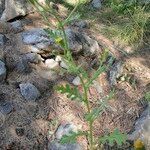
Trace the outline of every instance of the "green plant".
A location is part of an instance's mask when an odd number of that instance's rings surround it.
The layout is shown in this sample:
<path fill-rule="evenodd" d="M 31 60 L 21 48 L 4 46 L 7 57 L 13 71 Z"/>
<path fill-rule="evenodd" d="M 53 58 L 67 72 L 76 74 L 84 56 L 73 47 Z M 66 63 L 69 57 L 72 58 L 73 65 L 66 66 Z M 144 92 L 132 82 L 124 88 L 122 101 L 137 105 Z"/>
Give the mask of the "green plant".
<path fill-rule="evenodd" d="M 146 97 L 144 98 L 148 101 L 150 101 L 150 92 L 146 92 L 144 97 Z"/>
<path fill-rule="evenodd" d="M 102 12 L 102 15 L 105 16 L 106 16 L 107 13 L 108 18 L 105 17 L 106 21 L 109 22 L 106 27 L 104 31 L 105 34 L 109 34 L 109 38 L 110 37 L 110 33 L 113 38 L 115 37 L 124 44 L 135 45 L 140 45 L 140 44 L 145 42 L 144 40 L 145 36 L 147 36 L 149 32 L 149 20 L 150 18 L 149 5 L 144 5 L 140 4 L 137 0 L 110 0 L 106 2 L 106 11 Z"/>
<path fill-rule="evenodd" d="M 63 136 L 63 137 L 60 142 L 62 143 L 71 142 L 75 142 L 78 136 L 86 136 L 88 140 L 89 144 L 89 150 L 92 150 L 97 149 L 96 146 L 106 142 L 110 142 L 111 144 L 116 141 L 119 145 L 125 142 L 125 134 L 122 134 L 117 130 L 109 135 L 99 138 L 100 137 L 95 137 L 93 132 L 94 126 L 94 122 L 97 118 L 99 116 L 103 113 L 105 109 L 109 107 L 108 102 L 108 100 L 112 98 L 114 91 L 110 92 L 110 94 L 102 99 L 98 101 L 97 107 L 96 108 L 92 108 L 91 104 L 88 98 L 88 94 L 90 86 L 92 85 L 94 80 L 98 78 L 99 75 L 107 70 L 112 63 L 113 62 L 111 62 L 106 65 L 105 62 L 108 55 L 108 52 L 106 52 L 102 55 L 100 65 L 93 75 L 89 76 L 88 72 L 81 67 L 76 64 L 72 56 L 65 30 L 65 26 L 66 26 L 75 18 L 79 17 L 79 15 L 74 15 L 77 8 L 80 4 L 76 5 L 65 20 L 62 19 L 58 12 L 54 9 L 52 7 L 49 3 L 49 1 L 46 2 L 48 3 L 44 6 L 39 3 L 38 0 L 29 0 L 37 9 L 41 14 L 49 27 L 45 30 L 55 41 L 64 51 L 63 56 L 62 54 L 63 61 L 67 64 L 68 68 L 63 70 L 65 72 L 76 75 L 80 78 L 81 86 L 83 88 L 83 92 L 80 92 L 76 86 L 74 87 L 68 84 L 64 85 L 57 86 L 55 89 L 63 94 L 66 94 L 69 99 L 73 100 L 77 100 L 83 103 L 86 108 L 85 119 L 87 121 L 89 129 L 86 131 L 78 131 L 77 133 L 73 132 L 72 132 L 68 135 Z M 54 25 L 50 24 L 49 21 L 49 16 L 54 17 L 57 21 L 57 25 Z M 54 27 L 55 26 L 55 29 L 51 29 Z"/>

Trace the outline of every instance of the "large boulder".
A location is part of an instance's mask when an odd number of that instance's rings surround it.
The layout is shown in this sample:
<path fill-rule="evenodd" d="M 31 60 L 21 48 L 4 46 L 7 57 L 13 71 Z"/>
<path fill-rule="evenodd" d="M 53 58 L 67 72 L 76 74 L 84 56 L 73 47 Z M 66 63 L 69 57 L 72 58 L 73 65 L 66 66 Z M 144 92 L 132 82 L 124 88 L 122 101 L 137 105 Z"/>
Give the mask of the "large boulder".
<path fill-rule="evenodd" d="M 2 5 L 1 3 L 0 7 L 1 7 L 4 9 L 0 10 L 2 15 L 1 16 L 1 20 L 9 21 L 10 20 L 15 18 L 19 16 L 24 16 L 29 13 L 32 9 L 31 10 L 31 6 L 28 2 L 28 0 L 5 0 L 7 1 L 1 0 Z M 4 6 L 5 3 L 5 8 Z M 3 10 L 3 14 L 2 12 Z"/>

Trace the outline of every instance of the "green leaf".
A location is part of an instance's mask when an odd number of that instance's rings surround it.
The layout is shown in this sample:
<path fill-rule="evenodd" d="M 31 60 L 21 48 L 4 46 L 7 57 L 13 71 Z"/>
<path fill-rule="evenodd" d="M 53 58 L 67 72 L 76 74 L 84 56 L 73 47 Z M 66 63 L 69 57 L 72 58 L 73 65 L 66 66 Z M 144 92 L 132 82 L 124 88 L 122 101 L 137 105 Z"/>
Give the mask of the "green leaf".
<path fill-rule="evenodd" d="M 66 25 L 67 25 L 73 22 L 74 21 L 79 19 L 80 18 L 80 14 L 78 13 L 76 14 L 71 15 L 69 18 L 68 18 L 62 22 L 63 26 Z"/>
<path fill-rule="evenodd" d="M 62 37 L 63 34 L 61 30 L 53 30 L 46 28 L 48 29 L 44 29 L 45 31 L 46 32 L 47 32 L 50 37 L 54 39 L 54 40 L 58 38 L 62 38 L 63 36 Z"/>
<path fill-rule="evenodd" d="M 117 129 L 115 130 L 113 131 L 115 132 L 113 132 L 108 135 L 106 135 L 102 137 L 99 139 L 102 144 L 103 142 L 103 144 L 107 142 L 111 145 L 109 146 L 113 146 L 115 142 L 120 146 L 127 140 L 127 135 L 122 133 Z"/>
<path fill-rule="evenodd" d="M 66 94 L 68 98 L 72 99 L 70 100 L 78 99 L 82 101 L 82 97 L 77 88 L 78 87 L 73 87 L 71 88 L 69 84 L 64 85 L 66 86 L 60 85 L 62 86 L 58 86 L 57 85 L 56 90 L 63 94 Z"/>
<path fill-rule="evenodd" d="M 150 101 L 150 92 L 147 92 L 144 97 L 146 97 L 144 98 L 148 101 Z"/>
<path fill-rule="evenodd" d="M 103 110 L 100 108 L 94 108 L 91 112 L 91 113 L 85 115 L 86 122 L 87 121 L 92 122 L 94 122 L 95 119 L 101 114 L 102 114 Z"/>
<path fill-rule="evenodd" d="M 65 135 L 61 138 L 60 142 L 61 144 L 70 143 L 76 143 L 78 137 L 81 136 L 88 134 L 85 132 L 79 131 L 77 132 L 70 132 L 69 135 Z"/>
<path fill-rule="evenodd" d="M 93 85 L 93 81 L 98 78 L 98 76 L 102 73 L 106 71 L 106 66 L 100 66 L 96 71 L 92 77 L 91 79 L 88 79 L 90 80 L 86 83 L 86 87 L 89 88 L 92 83 Z"/>

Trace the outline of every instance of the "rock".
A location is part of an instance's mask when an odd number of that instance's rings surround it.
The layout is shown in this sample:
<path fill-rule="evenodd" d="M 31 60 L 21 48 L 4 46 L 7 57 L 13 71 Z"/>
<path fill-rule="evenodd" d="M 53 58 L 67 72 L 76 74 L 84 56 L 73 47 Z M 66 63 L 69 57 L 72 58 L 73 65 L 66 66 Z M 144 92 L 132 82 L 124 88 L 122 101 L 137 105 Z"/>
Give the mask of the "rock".
<path fill-rule="evenodd" d="M 19 136 L 23 136 L 25 131 L 24 132 L 24 128 L 16 128 L 16 134 Z"/>
<path fill-rule="evenodd" d="M 57 130 L 55 134 L 56 139 L 59 140 L 65 135 L 69 135 L 69 134 L 71 131 L 76 132 L 77 130 L 75 125 L 68 123 L 69 124 L 60 125 Z"/>
<path fill-rule="evenodd" d="M 0 0 L 0 18 L 5 8 L 5 0 Z"/>
<path fill-rule="evenodd" d="M 82 51 L 87 55 L 92 55 L 97 53 L 95 52 L 99 52 L 100 48 L 98 42 L 86 35 L 80 32 L 74 31 L 72 29 L 68 28 L 65 32 L 69 42 L 69 46 L 73 53 L 78 53 Z"/>
<path fill-rule="evenodd" d="M 28 45 L 32 45 L 31 50 L 33 52 L 40 53 L 42 49 L 43 50 L 47 50 L 45 51 L 49 50 L 49 46 L 50 46 L 54 45 L 54 41 L 51 39 L 50 39 L 48 35 L 43 29 L 39 28 L 37 28 L 27 31 L 23 32 L 22 35 L 22 39 L 24 43 Z"/>
<path fill-rule="evenodd" d="M 31 52 L 36 53 L 43 53 L 43 51 L 42 51 L 36 47 L 31 45 L 30 44 L 29 48 Z"/>
<path fill-rule="evenodd" d="M 7 39 L 5 35 L 1 34 L 0 35 L 0 46 L 4 46 L 7 41 Z"/>
<path fill-rule="evenodd" d="M 121 75 L 123 71 L 123 65 L 121 61 L 116 61 L 111 68 L 109 74 L 109 80 L 111 85 L 116 85 L 117 83 L 117 77 L 118 79 Z"/>
<path fill-rule="evenodd" d="M 51 69 L 55 69 L 59 67 L 59 63 L 53 59 L 46 59 L 45 64 L 47 68 Z"/>
<path fill-rule="evenodd" d="M 101 49 L 99 46 L 98 42 L 90 37 L 86 35 L 84 35 L 85 41 L 85 43 L 83 40 L 83 45 L 84 53 L 87 55 L 93 55 L 99 53 Z"/>
<path fill-rule="evenodd" d="M 3 82 L 5 80 L 6 76 L 6 68 L 4 63 L 0 60 L 0 82 Z"/>
<path fill-rule="evenodd" d="M 62 61 L 62 57 L 58 55 L 57 57 L 56 55 L 55 61 L 57 62 L 61 62 Z"/>
<path fill-rule="evenodd" d="M 5 115 L 4 114 L 0 112 L 0 126 L 1 128 L 4 124 L 5 120 Z"/>
<path fill-rule="evenodd" d="M 61 144 L 57 142 L 54 141 L 54 142 L 49 143 L 48 148 L 48 150 L 82 150 L 82 147 L 78 144 L 77 143 L 71 144 Z"/>
<path fill-rule="evenodd" d="M 139 139 L 143 142 L 146 147 L 149 148 L 150 146 L 150 107 L 148 106 L 142 113 L 136 122 L 134 127 L 134 131 L 128 135 L 128 139 L 133 141 Z"/>
<path fill-rule="evenodd" d="M 13 108 L 14 108 L 12 104 L 13 103 L 7 102 L 3 103 L 0 105 L 0 112 L 4 114 L 5 115 L 6 115 L 12 112 Z"/>
<path fill-rule="evenodd" d="M 29 1 L 23 0 L 5 0 L 5 11 L 4 9 L 3 13 L 1 17 L 1 20 L 9 21 L 10 20 L 20 16 L 24 16 L 30 12 L 32 11 L 31 6 L 28 2 Z"/>
<path fill-rule="evenodd" d="M 80 78 L 78 76 L 75 78 L 74 79 L 72 82 L 73 84 L 77 86 L 81 84 L 80 82 Z"/>
<path fill-rule="evenodd" d="M 15 21 L 11 23 L 10 24 L 13 31 L 15 31 L 15 33 L 19 33 L 19 32 L 23 31 L 23 23 L 22 25 L 21 21 L 17 20 L 18 21 Z"/>
<path fill-rule="evenodd" d="M 39 28 L 34 28 L 36 29 L 31 29 L 31 30 L 23 32 L 22 35 L 23 42 L 26 44 L 31 44 L 36 45 L 34 44 L 39 44 L 39 48 L 41 43 L 42 44 L 45 43 L 43 44 L 52 43 L 53 41 L 53 40 L 49 38 L 47 34 L 43 29 Z"/>
<path fill-rule="evenodd" d="M 88 26 L 87 22 L 83 20 L 81 21 L 76 21 L 72 24 L 75 26 L 80 28 L 81 29 L 89 27 Z"/>
<path fill-rule="evenodd" d="M 91 4 L 94 9 L 97 9 L 101 8 L 101 0 L 92 0 Z"/>
<path fill-rule="evenodd" d="M 20 84 L 19 87 L 20 87 L 20 91 L 23 97 L 28 101 L 36 101 L 40 96 L 41 95 L 39 91 L 33 84 L 29 83 L 23 83 L 25 84 Z"/>
<path fill-rule="evenodd" d="M 24 55 L 24 60 L 25 58 L 28 62 L 32 63 L 36 63 L 37 64 L 42 61 L 43 61 L 43 60 L 39 54 L 33 53 L 28 53 Z"/>
<path fill-rule="evenodd" d="M 69 28 L 65 30 L 65 32 L 69 42 L 69 46 L 71 50 L 75 53 L 81 52 L 83 48 L 80 36 L 79 34 L 74 32 L 74 31 Z"/>
<path fill-rule="evenodd" d="M 66 64 L 67 63 L 62 60 L 60 63 L 60 66 L 65 69 L 68 69 L 70 67 Z"/>
<path fill-rule="evenodd" d="M 16 68 L 14 68 L 17 72 L 24 73 L 30 73 L 31 71 L 31 69 L 28 63 L 28 60 L 24 57 L 19 57 L 18 63 L 17 61 L 14 67 Z"/>

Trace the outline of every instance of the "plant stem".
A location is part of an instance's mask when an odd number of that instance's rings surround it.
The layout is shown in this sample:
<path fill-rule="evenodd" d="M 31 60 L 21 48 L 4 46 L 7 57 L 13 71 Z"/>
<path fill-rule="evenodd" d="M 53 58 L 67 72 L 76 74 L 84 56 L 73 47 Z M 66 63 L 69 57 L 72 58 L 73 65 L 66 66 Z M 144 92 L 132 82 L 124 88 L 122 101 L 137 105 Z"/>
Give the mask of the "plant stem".
<path fill-rule="evenodd" d="M 87 113 L 90 114 L 91 112 L 90 103 L 88 99 L 88 95 L 87 92 L 88 90 L 81 76 L 79 76 L 79 77 L 81 81 L 82 86 L 84 91 L 84 101 L 86 105 L 87 109 Z M 94 150 L 94 146 L 93 148 L 94 145 L 94 141 L 93 130 L 93 121 L 89 121 L 88 123 L 89 129 L 89 146 L 90 150 Z"/>

